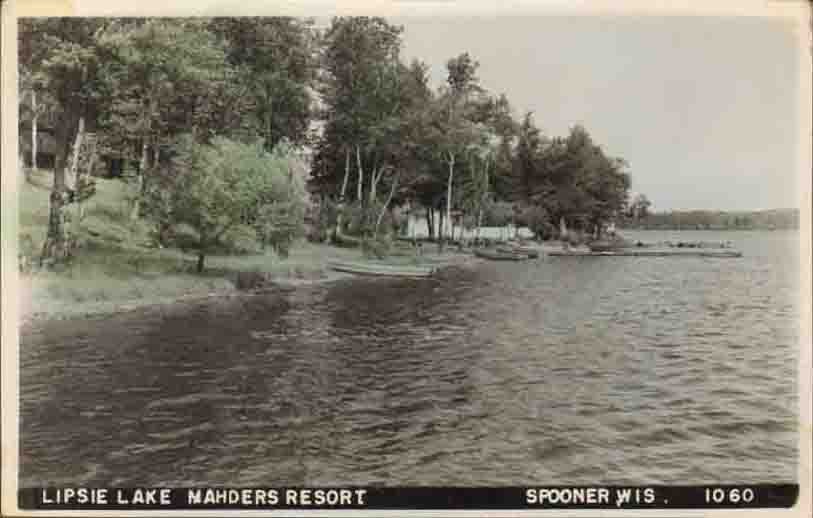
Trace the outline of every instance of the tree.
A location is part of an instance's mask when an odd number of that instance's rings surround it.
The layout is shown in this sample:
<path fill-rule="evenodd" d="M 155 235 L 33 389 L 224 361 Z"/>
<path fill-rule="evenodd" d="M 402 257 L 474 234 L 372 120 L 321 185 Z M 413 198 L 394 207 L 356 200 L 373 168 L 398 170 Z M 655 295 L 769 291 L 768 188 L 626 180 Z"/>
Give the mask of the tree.
<path fill-rule="evenodd" d="M 543 176 L 542 187 L 536 195 L 546 200 L 544 204 L 551 217 L 565 229 L 570 225 L 583 232 L 588 232 L 598 237 L 607 223 L 621 214 L 625 210 L 630 182 L 630 177 L 626 170 L 627 164 L 623 160 L 607 156 L 583 126 L 575 125 L 566 139 L 553 139 L 544 146 L 540 157 L 542 165 Z"/>
<path fill-rule="evenodd" d="M 465 157 L 464 168 L 468 172 L 457 192 L 460 193 L 458 205 L 471 214 L 464 218 L 476 227 L 478 239 L 483 219 L 483 213 L 490 199 L 498 198 L 503 199 L 505 180 L 500 176 L 511 173 L 511 142 L 517 131 L 510 104 L 504 93 L 495 98 L 480 90 L 476 95 L 469 98 L 468 117 L 474 124 L 473 141 L 469 143 L 469 151 Z"/>
<path fill-rule="evenodd" d="M 428 122 L 426 107 L 432 97 L 428 84 L 427 66 L 417 60 L 406 66 L 399 58 L 401 28 L 393 26 L 378 18 L 335 18 L 324 38 L 323 66 L 325 71 L 320 87 L 323 105 L 324 130 L 318 142 L 312 173 L 311 187 L 325 196 L 338 198 L 339 212 L 335 234 L 340 235 L 352 173 L 355 173 L 355 193 L 353 211 L 357 216 L 357 232 L 376 237 L 386 212 L 415 194 L 412 187 L 423 172 L 421 165 L 422 143 Z"/>
<path fill-rule="evenodd" d="M 643 194 L 637 194 L 634 198 L 629 207 L 629 215 L 637 222 L 644 220 L 648 217 L 651 204 L 650 200 Z"/>
<path fill-rule="evenodd" d="M 523 225 L 528 227 L 537 239 L 547 239 L 553 235 L 555 231 L 555 226 L 546 208 L 540 205 L 532 205 L 521 210 L 516 220 L 517 224 Z"/>
<path fill-rule="evenodd" d="M 622 216 L 627 204 L 628 193 L 631 183 L 630 175 L 626 171 L 627 163 L 622 159 L 607 157 L 601 151 L 598 155 L 599 162 L 595 169 L 591 170 L 585 188 L 588 199 L 586 210 L 587 214 L 587 220 L 595 238 L 600 238 L 607 224 Z"/>
<path fill-rule="evenodd" d="M 478 135 L 478 130 L 472 120 L 470 110 L 472 106 L 469 102 L 472 94 L 483 91 L 477 83 L 476 70 L 480 63 L 473 60 L 467 52 L 447 61 L 447 88 L 440 96 L 436 105 L 435 130 L 431 137 L 436 140 L 438 153 L 447 166 L 445 210 L 446 215 L 445 219 L 450 228 L 455 168 L 459 159 L 475 141 Z M 439 235 L 441 249 L 445 239 L 443 224 L 441 224 Z"/>
<path fill-rule="evenodd" d="M 323 38 L 322 71 L 318 89 L 321 96 L 324 130 L 320 140 L 314 170 L 315 175 L 331 178 L 327 183 L 347 185 L 343 177 L 348 177 L 354 169 L 356 174 L 356 203 L 364 203 L 365 171 L 376 171 L 379 166 L 374 144 L 374 131 L 391 113 L 397 106 L 395 92 L 399 78 L 399 53 L 401 28 L 390 24 L 382 18 L 358 17 L 335 17 Z"/>
<path fill-rule="evenodd" d="M 40 258 L 40 264 L 63 261 L 71 254 L 70 240 L 67 228 L 65 208 L 73 198 L 73 189 L 68 185 L 67 177 L 76 167 L 77 160 L 70 160 L 73 150 L 79 147 L 86 127 L 94 124 L 104 98 L 100 93 L 104 89 L 99 65 L 103 53 L 98 44 L 99 38 L 110 24 L 102 19 L 56 18 L 28 18 L 20 21 L 21 52 L 20 56 L 21 66 L 31 80 L 35 91 L 41 89 L 48 92 L 49 102 L 53 104 L 48 107 L 54 118 L 54 136 L 56 151 L 53 181 L 49 203 L 48 227 Z"/>
<path fill-rule="evenodd" d="M 197 272 L 203 272 L 206 255 L 229 244 L 225 240 L 228 233 L 245 224 L 246 217 L 270 211 L 272 217 L 280 208 L 274 204 L 292 203 L 300 192 L 291 188 L 287 160 L 264 152 L 261 141 L 248 145 L 217 136 L 210 145 L 201 145 L 189 136 L 184 136 L 178 146 L 178 154 L 174 160 L 176 175 L 169 202 L 170 211 L 174 222 L 187 224 L 195 230 L 196 236 L 194 246 L 197 251 Z M 283 229 L 280 239 L 297 230 Z"/>
<path fill-rule="evenodd" d="M 540 177 L 544 174 L 540 155 L 542 146 L 541 131 L 534 125 L 532 113 L 528 112 L 525 115 L 519 130 L 515 156 L 512 183 L 512 198 L 518 202 L 527 206 L 531 204 L 533 199 L 546 179 Z"/>
<path fill-rule="evenodd" d="M 286 146 L 277 145 L 271 153 L 274 165 L 277 169 L 272 185 L 274 189 L 269 189 L 260 194 L 260 198 L 255 210 L 250 210 L 244 213 L 243 220 L 252 224 L 259 240 L 263 247 L 270 245 L 275 247 L 279 255 L 286 256 L 294 240 L 304 235 L 304 221 L 306 209 L 305 200 L 305 190 L 301 175 L 294 173 L 298 165 L 292 149 Z M 286 181 L 281 181 L 284 175 Z"/>
<path fill-rule="evenodd" d="M 270 151 L 282 140 L 297 144 L 305 143 L 311 117 L 311 94 L 316 72 L 316 39 L 312 20 L 287 17 L 239 17 L 235 18 L 213 18 L 208 25 L 209 29 L 223 39 L 229 63 L 239 71 L 239 80 L 246 88 L 244 95 L 251 98 L 250 112 L 253 120 L 248 124 L 255 132 L 263 137 L 266 150 Z"/>
<path fill-rule="evenodd" d="M 218 95 L 235 75 L 225 63 L 225 52 L 200 20 L 148 19 L 142 23 L 121 25 L 114 31 L 110 31 L 100 42 L 111 55 L 105 63 L 112 105 L 105 122 L 109 146 L 122 150 L 139 164 L 136 176 L 136 186 L 131 209 L 131 219 L 136 219 L 141 213 L 140 203 L 149 188 L 150 169 L 157 169 L 161 151 L 176 135 L 190 131 L 204 140 L 210 136 L 209 132 L 216 124 L 219 133 L 223 133 L 225 124 L 221 117 L 212 117 L 217 110 Z"/>
<path fill-rule="evenodd" d="M 484 220 L 487 226 L 497 226 L 504 227 L 510 224 L 514 217 L 514 207 L 512 203 L 504 201 L 495 201 L 487 205 L 484 215 Z"/>

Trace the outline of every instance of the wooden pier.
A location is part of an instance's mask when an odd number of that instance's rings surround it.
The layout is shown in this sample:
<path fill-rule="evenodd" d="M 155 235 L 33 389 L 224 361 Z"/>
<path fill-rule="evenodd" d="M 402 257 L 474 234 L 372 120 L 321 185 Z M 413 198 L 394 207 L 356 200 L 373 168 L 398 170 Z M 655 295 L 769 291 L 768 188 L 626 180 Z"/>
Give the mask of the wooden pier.
<path fill-rule="evenodd" d="M 658 249 L 636 248 L 627 248 L 610 251 L 594 251 L 572 250 L 550 251 L 547 255 L 554 256 L 628 257 L 671 257 L 675 256 L 688 257 L 736 258 L 742 256 L 742 252 L 736 250 L 726 249 L 680 248 Z"/>

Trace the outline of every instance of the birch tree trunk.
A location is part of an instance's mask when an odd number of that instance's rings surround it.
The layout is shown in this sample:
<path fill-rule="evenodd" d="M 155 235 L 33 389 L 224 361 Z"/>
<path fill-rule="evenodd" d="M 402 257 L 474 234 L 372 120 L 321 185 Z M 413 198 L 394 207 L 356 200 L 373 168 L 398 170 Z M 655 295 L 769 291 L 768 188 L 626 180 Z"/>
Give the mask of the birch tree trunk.
<path fill-rule="evenodd" d="M 333 235 L 333 242 L 337 241 L 338 236 L 341 232 L 342 222 L 342 213 L 345 203 L 345 196 L 350 173 L 350 153 L 349 149 L 345 149 L 345 172 L 339 197 L 337 220 Z"/>
<path fill-rule="evenodd" d="M 64 208 L 66 204 L 66 182 L 65 178 L 68 155 L 67 131 L 62 123 L 58 128 L 55 136 L 57 148 L 53 178 L 53 184 L 49 200 L 49 216 L 47 232 L 39 261 L 41 267 L 47 262 L 52 260 L 57 262 L 67 257 L 69 252 L 65 225 Z"/>
<path fill-rule="evenodd" d="M 562 243 L 564 248 L 567 249 L 569 248 L 569 237 L 565 219 L 564 217 L 560 217 L 560 240 Z"/>
<path fill-rule="evenodd" d="M 374 230 L 374 237 L 377 237 L 378 231 L 380 225 L 386 210 L 392 199 L 397 186 L 398 180 L 398 175 L 393 179 L 393 183 L 389 194 L 378 216 Z"/>
<path fill-rule="evenodd" d="M 146 191 L 146 179 L 149 155 L 149 141 L 151 133 L 152 124 L 152 120 L 157 108 L 157 104 L 155 97 L 151 96 L 147 110 L 147 115 L 146 128 L 143 135 L 141 155 L 139 163 L 139 168 L 136 180 L 136 192 L 134 201 L 131 210 L 130 219 L 133 221 L 139 217 L 141 201 Z"/>
<path fill-rule="evenodd" d="M 79 156 L 84 136 L 84 130 L 85 122 L 83 116 L 79 118 L 77 132 L 73 144 L 71 155 L 71 161 L 68 176 L 68 187 L 73 189 L 75 191 L 78 186 L 78 174 L 79 176 L 78 168 Z"/>
<path fill-rule="evenodd" d="M 130 218 L 131 222 L 139 218 L 140 212 L 141 199 L 145 190 L 145 176 L 148 158 L 148 153 L 149 147 L 146 139 L 144 139 L 142 143 L 141 158 L 140 156 L 138 172 L 136 178 L 136 193 L 135 193 L 131 209 Z"/>
<path fill-rule="evenodd" d="M 475 242 L 479 244 L 480 240 L 482 221 L 482 215 L 483 211 L 481 205 L 478 209 L 476 228 Z"/>
<path fill-rule="evenodd" d="M 438 210 L 438 250 L 442 252 L 444 243 L 443 244 L 444 227 L 445 223 L 444 218 L 445 210 Z"/>
<path fill-rule="evenodd" d="M 349 150 L 346 150 L 345 173 L 340 194 L 340 201 L 344 202 L 347 187 L 349 178 L 350 168 L 350 159 Z"/>
<path fill-rule="evenodd" d="M 96 144 L 94 141 L 92 147 L 88 149 L 88 164 L 84 175 L 90 176 L 92 174 L 97 156 L 96 153 Z M 77 202 L 77 225 L 80 223 L 84 216 L 84 205 L 82 199 L 78 197 Z M 81 187 L 80 178 L 78 178 L 77 183 L 77 188 Z"/>
<path fill-rule="evenodd" d="M 84 133 L 85 121 L 83 116 L 80 116 L 77 130 L 72 149 L 70 167 L 68 173 L 68 181 L 71 182 L 68 186 L 69 192 L 72 191 L 73 202 L 78 200 L 81 182 L 81 172 L 79 166 L 79 160 L 84 138 Z M 73 223 L 73 231 L 76 236 L 80 226 L 78 211 Z"/>
<path fill-rule="evenodd" d="M 36 90 L 32 88 L 31 95 L 32 125 L 31 128 L 31 165 L 30 172 L 37 172 L 38 139 L 38 109 L 36 97 Z M 31 175 L 30 173 L 25 176 L 30 180 Z"/>
<path fill-rule="evenodd" d="M 476 234 L 475 241 L 479 244 L 481 233 L 483 211 L 483 207 L 485 204 L 488 197 L 489 177 L 488 160 L 486 160 L 484 175 L 484 183 L 481 198 L 478 205 L 478 209 L 476 225 Z"/>
<path fill-rule="evenodd" d="M 356 158 L 358 174 L 357 191 L 357 199 L 360 204 L 362 201 L 363 183 L 364 177 L 361 159 L 360 152 L 360 146 L 356 145 Z"/>
<path fill-rule="evenodd" d="M 455 155 L 450 152 L 449 155 L 449 172 L 447 184 L 446 214 L 446 219 L 451 226 L 451 216 L 452 194 L 452 187 L 454 171 L 455 159 Z"/>
<path fill-rule="evenodd" d="M 377 186 L 381 177 L 383 174 L 384 168 L 377 170 L 374 169 L 371 174 L 371 179 L 370 192 L 368 198 L 368 202 L 371 206 L 375 203 L 377 196 Z"/>

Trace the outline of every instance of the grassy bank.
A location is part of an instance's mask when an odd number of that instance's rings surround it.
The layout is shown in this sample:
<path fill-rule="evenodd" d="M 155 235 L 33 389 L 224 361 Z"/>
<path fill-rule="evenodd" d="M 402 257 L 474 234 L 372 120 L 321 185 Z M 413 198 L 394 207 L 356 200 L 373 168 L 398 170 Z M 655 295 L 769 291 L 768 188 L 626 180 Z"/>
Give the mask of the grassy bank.
<path fill-rule="evenodd" d="M 97 192 L 85 205 L 85 214 L 79 226 L 70 221 L 80 246 L 71 262 L 51 271 L 35 271 L 21 275 L 20 301 L 23 318 L 27 320 L 116 312 L 140 306 L 167 303 L 181 299 L 227 295 L 236 292 L 236 278 L 240 272 L 259 272 L 272 282 L 283 284 L 329 280 L 346 276 L 330 271 L 327 266 L 329 260 L 364 260 L 359 250 L 305 242 L 298 242 L 285 259 L 272 252 L 250 255 L 207 255 L 205 271 L 201 274 L 195 273 L 195 258 L 192 251 L 157 247 L 150 238 L 149 227 L 144 221 L 130 221 L 126 184 L 118 180 L 98 179 Z M 47 227 L 50 172 L 40 172 L 20 188 L 20 249 L 36 261 Z M 405 250 L 381 262 L 387 264 L 416 264 L 446 262 L 455 256 L 450 253 L 439 255 L 430 251 L 419 258 Z"/>

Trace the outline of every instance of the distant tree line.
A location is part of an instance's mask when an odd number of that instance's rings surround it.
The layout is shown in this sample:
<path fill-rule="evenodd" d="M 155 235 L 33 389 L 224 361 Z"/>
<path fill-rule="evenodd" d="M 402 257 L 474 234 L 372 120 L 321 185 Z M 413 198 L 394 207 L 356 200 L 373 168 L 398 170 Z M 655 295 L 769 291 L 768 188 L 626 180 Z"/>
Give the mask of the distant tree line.
<path fill-rule="evenodd" d="M 708 211 L 704 210 L 682 211 L 668 211 L 636 214 L 628 213 L 624 219 L 619 222 L 623 228 L 647 229 L 680 230 L 776 230 L 799 229 L 800 214 L 798 209 L 777 209 L 760 211 Z"/>

